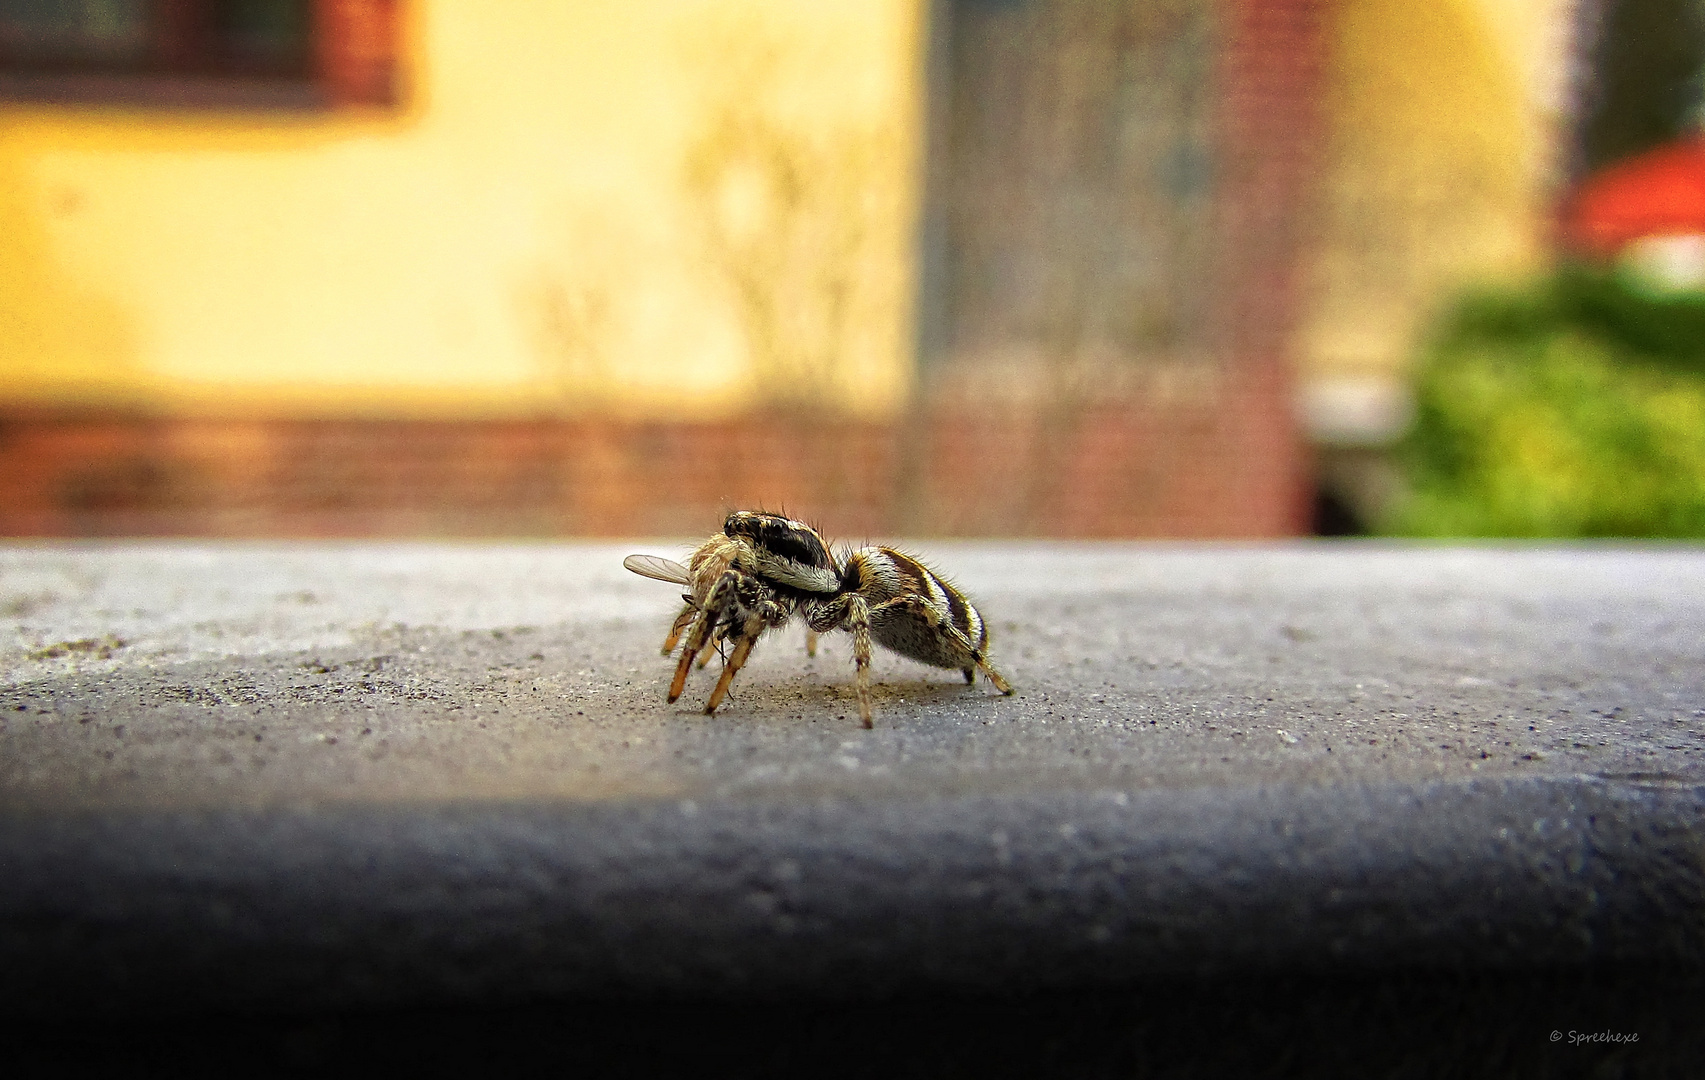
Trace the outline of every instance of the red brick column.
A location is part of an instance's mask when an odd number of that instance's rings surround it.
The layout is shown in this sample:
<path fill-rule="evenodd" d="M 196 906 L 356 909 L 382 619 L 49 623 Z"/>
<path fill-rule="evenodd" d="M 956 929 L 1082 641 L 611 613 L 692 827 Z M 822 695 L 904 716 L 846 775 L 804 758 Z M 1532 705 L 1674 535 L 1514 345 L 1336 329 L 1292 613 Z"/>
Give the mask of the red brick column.
<path fill-rule="evenodd" d="M 1326 0 L 1226 0 L 1222 83 L 1222 172 L 1220 234 L 1225 347 L 1230 374 L 1222 446 L 1231 455 L 1232 497 L 1246 506 L 1245 520 L 1258 532 L 1281 535 L 1307 532 L 1311 488 L 1306 456 L 1293 405 L 1292 343 L 1302 301 L 1301 274 L 1313 184 L 1317 176 L 1322 128 L 1323 75 L 1331 4 Z"/>

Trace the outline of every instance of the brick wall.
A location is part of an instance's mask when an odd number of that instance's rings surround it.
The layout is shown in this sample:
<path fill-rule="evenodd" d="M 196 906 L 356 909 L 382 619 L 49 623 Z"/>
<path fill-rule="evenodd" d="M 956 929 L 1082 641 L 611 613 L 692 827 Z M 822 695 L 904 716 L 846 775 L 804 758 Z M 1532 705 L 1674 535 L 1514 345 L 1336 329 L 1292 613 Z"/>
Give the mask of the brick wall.
<path fill-rule="evenodd" d="M 1322 123 L 1321 98 L 1330 5 L 1326 0 L 1226 0 L 1224 53 L 1221 65 L 1221 139 L 1224 174 L 1219 195 L 1219 267 L 1225 339 L 1222 348 L 1233 374 L 1226 403 L 1232 443 L 1220 451 L 1231 474 L 1226 481 L 1237 493 L 1229 499 L 1245 507 L 1253 519 L 1284 524 L 1274 531 L 1297 534 L 1308 529 L 1313 493 L 1309 461 L 1293 406 L 1293 341 L 1302 302 L 1302 260 L 1308 239 L 1314 182 L 1318 173 Z"/>
<path fill-rule="evenodd" d="M 1216 409 L 1165 409 L 1152 413 L 1105 407 L 1086 411 L 1062 429 L 1027 411 L 941 413 L 894 424 L 773 416 L 703 424 L 630 424 L 549 420 L 506 422 L 304 421 L 172 419 L 15 411 L 0 418 L 0 534 L 15 536 L 187 535 L 245 537 L 691 535 L 714 528 L 729 507 L 776 506 L 814 518 L 836 536 L 924 535 L 1149 536 L 1197 537 L 1283 535 L 1296 524 L 1266 501 L 1249 501 L 1225 463 L 1234 416 Z"/>

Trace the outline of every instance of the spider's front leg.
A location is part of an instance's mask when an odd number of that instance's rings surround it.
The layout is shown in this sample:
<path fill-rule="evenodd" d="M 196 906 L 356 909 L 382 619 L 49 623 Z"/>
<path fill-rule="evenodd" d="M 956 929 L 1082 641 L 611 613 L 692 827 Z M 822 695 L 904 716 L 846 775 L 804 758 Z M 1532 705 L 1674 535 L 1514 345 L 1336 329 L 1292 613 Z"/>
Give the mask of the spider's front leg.
<path fill-rule="evenodd" d="M 736 642 L 705 709 L 705 715 L 713 715 L 721 703 L 734 677 L 745 664 L 755 643 L 764 631 L 772 627 L 784 625 L 792 615 L 792 605 L 763 598 L 751 606 L 737 633 Z M 725 638 L 736 635 L 725 630 Z"/>
<path fill-rule="evenodd" d="M 667 701 L 672 703 L 678 700 L 682 693 L 695 656 L 704 648 L 730 609 L 737 604 L 738 576 L 734 570 L 728 570 L 723 573 L 708 593 L 704 604 L 687 635 L 686 643 L 669 689 Z"/>
<path fill-rule="evenodd" d="M 721 651 L 728 632 L 728 628 L 725 624 L 720 626 L 713 633 L 705 649 L 700 652 L 695 663 L 697 669 L 702 670 L 707 667 L 711 659 Z"/>

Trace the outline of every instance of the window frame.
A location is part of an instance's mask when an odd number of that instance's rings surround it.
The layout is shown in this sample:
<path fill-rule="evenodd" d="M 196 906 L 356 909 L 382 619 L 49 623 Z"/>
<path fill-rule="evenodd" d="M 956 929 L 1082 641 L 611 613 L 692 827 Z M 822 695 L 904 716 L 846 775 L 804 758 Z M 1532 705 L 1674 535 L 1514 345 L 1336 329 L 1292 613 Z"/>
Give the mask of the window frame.
<path fill-rule="evenodd" d="M 165 46 L 167 54 L 133 70 L 115 69 L 72 61 L 26 65 L 0 52 L 0 103 L 139 106 L 148 108 L 324 110 L 350 106 L 399 107 L 405 96 L 400 62 L 403 0 L 310 0 L 309 53 L 305 71 L 295 73 L 213 69 L 203 53 L 187 50 L 176 57 L 169 55 L 181 38 Z M 149 29 L 155 35 L 170 38 L 173 18 L 182 19 L 187 9 L 205 8 L 206 0 L 159 0 L 152 8 Z"/>

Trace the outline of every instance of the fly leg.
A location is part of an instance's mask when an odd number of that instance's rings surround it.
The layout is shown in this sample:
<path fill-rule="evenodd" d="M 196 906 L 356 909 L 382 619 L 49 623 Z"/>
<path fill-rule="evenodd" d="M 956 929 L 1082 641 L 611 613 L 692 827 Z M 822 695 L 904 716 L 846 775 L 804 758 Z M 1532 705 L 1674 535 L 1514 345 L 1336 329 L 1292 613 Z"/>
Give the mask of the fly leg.
<path fill-rule="evenodd" d="M 692 623 L 698 610 L 697 606 L 688 598 L 684 597 L 687 602 L 671 627 L 661 650 L 663 655 L 667 656 L 672 654 L 682 635 Z"/>

